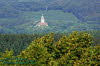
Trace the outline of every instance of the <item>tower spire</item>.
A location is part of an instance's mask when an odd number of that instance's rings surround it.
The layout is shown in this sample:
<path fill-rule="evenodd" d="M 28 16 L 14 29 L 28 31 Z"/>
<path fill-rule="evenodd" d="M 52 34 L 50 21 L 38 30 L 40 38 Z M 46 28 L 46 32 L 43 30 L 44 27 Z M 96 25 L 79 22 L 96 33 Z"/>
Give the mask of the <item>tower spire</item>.
<path fill-rule="evenodd" d="M 48 23 L 45 22 L 45 17 L 44 19 L 43 13 L 41 17 L 41 22 L 40 22 L 35 26 L 48 26 Z"/>
<path fill-rule="evenodd" d="M 44 23 L 45 21 L 43 14 L 42 13 L 41 19 L 41 23 Z"/>

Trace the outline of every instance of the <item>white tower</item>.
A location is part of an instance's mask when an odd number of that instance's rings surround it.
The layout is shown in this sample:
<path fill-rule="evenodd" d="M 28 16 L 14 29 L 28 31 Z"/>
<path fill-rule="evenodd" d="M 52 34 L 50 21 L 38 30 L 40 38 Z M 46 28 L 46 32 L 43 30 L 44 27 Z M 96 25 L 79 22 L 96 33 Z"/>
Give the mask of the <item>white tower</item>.
<path fill-rule="evenodd" d="M 35 26 L 48 26 L 48 23 L 45 22 L 45 17 L 44 19 L 43 13 L 41 17 L 41 22 L 40 22 Z"/>
<path fill-rule="evenodd" d="M 45 21 L 43 14 L 42 13 L 41 19 L 41 23 L 44 23 Z"/>

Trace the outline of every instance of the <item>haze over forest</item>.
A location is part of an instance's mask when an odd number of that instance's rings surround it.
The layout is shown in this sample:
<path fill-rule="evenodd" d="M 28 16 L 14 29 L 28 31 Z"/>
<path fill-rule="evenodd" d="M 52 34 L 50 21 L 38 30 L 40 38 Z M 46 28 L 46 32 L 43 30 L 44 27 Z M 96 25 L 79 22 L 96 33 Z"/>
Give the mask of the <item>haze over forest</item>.
<path fill-rule="evenodd" d="M 48 32 L 52 32 L 50 31 L 57 32 L 63 32 L 80 31 L 97 30 L 99 30 L 100 28 L 100 7 L 100 1 L 98 0 L 0 0 L 0 33 L 31 33 Z M 49 27 L 45 27 L 47 28 L 41 30 L 40 28 L 36 28 L 34 27 L 40 20 L 41 14 L 44 14 L 46 21 L 49 25 Z"/>

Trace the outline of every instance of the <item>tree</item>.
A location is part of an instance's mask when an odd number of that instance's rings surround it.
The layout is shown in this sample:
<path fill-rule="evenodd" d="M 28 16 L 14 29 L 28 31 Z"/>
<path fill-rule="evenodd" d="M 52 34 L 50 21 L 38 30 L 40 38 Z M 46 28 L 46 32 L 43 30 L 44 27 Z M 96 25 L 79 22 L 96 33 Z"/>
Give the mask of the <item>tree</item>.
<path fill-rule="evenodd" d="M 8 64 L 10 64 L 8 65 L 13 64 L 13 61 L 10 59 L 15 57 L 12 55 L 14 54 L 13 50 L 10 50 L 6 49 L 5 53 L 1 53 L 0 56 L 0 65 L 3 66 Z"/>
<path fill-rule="evenodd" d="M 51 54 L 53 50 L 52 45 L 53 45 L 54 37 L 53 39 L 54 34 L 52 33 L 50 34 L 49 34 L 38 39 L 33 41 L 29 46 L 28 48 L 21 52 L 22 53 L 18 56 L 20 57 L 32 60 L 36 60 L 37 64 L 38 65 L 42 65 L 40 64 L 44 65 L 48 64 L 48 63 L 51 59 L 52 61 Z"/>
<path fill-rule="evenodd" d="M 59 41 L 54 44 L 54 51 L 53 55 L 55 56 L 53 56 L 56 61 L 57 61 L 59 65 L 73 65 L 75 61 L 80 59 L 82 57 L 82 53 L 85 53 L 83 52 L 85 48 L 86 49 L 90 49 L 88 48 L 90 47 L 92 43 L 92 39 L 91 35 L 87 33 L 82 33 L 74 32 L 72 33 L 68 36 L 64 35 Z"/>
<path fill-rule="evenodd" d="M 68 35 L 69 36 L 63 35 L 58 41 L 58 38 L 55 42 L 55 37 L 53 33 L 51 33 L 35 40 L 24 50 L 19 54 L 21 55 L 15 56 L 11 56 L 13 55 L 13 51 L 9 51 L 7 50 L 4 54 L 3 52 L 0 56 L 1 61 L 2 59 L 4 60 L 0 62 L 2 64 L 8 64 L 13 66 L 14 65 L 20 66 L 21 65 L 28 66 L 26 65 L 34 66 L 32 65 L 37 66 L 93 66 L 91 65 L 96 66 L 100 65 L 99 64 L 100 58 L 99 60 L 100 54 L 100 46 L 93 46 L 91 45 L 93 41 L 92 40 L 92 36 L 90 34 L 81 32 L 74 32 Z"/>

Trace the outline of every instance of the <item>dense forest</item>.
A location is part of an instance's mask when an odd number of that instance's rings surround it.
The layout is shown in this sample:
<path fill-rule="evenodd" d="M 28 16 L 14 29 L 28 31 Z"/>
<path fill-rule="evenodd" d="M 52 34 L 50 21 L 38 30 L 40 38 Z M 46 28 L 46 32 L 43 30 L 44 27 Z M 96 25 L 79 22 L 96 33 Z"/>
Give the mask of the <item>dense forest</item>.
<path fill-rule="evenodd" d="M 79 32 L 75 31 L 71 33 L 54 34 L 54 33 L 35 35 L 37 34 L 29 35 L 26 34 L 14 35 L 0 34 L 0 65 L 3 66 L 8 66 L 6 65 L 15 66 L 13 65 L 22 66 L 39 66 L 43 65 L 44 66 L 85 66 L 98 66 L 100 65 L 99 60 L 100 62 L 100 40 L 99 42 L 100 37 L 99 33 L 100 31 L 93 31 Z"/>
<path fill-rule="evenodd" d="M 0 0 L 0 66 L 100 66 L 100 0 Z M 46 23 L 48 23 L 48 26 L 44 26 L 36 27 L 36 26 L 40 21 L 42 14 L 43 14 Z"/>
<path fill-rule="evenodd" d="M 5 48 L 12 49 L 14 50 L 14 55 L 17 55 L 23 50 L 34 40 L 36 40 L 36 39 L 41 37 L 45 35 L 47 33 L 39 33 L 37 34 L 0 34 L 0 52 L 5 52 L 3 51 L 7 49 Z M 97 30 L 93 31 L 84 31 L 92 35 L 93 37 L 93 42 L 94 40 L 93 46 L 94 46 L 98 44 L 100 44 L 100 39 L 99 41 L 100 37 L 100 34 L 99 36 L 100 32 L 99 30 L 95 31 Z M 67 35 L 71 33 L 55 33 L 54 38 L 55 36 L 55 41 L 57 41 L 61 38 L 63 34 Z M 83 32 L 82 30 L 81 32 Z"/>

